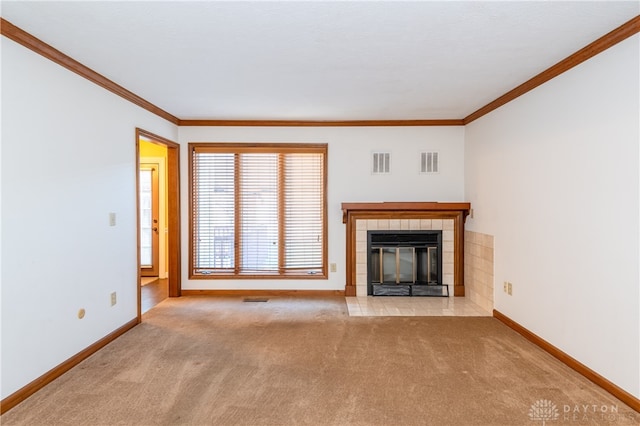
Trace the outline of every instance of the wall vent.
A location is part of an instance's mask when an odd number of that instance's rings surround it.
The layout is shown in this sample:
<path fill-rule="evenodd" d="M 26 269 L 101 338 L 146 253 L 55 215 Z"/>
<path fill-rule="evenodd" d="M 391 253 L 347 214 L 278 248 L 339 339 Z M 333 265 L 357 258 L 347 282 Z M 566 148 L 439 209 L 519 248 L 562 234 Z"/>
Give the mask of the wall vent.
<path fill-rule="evenodd" d="M 430 174 L 439 172 L 439 152 L 422 152 L 420 160 L 420 172 L 423 174 Z"/>
<path fill-rule="evenodd" d="M 390 174 L 390 153 L 386 152 L 374 152 L 372 155 L 372 174 Z"/>

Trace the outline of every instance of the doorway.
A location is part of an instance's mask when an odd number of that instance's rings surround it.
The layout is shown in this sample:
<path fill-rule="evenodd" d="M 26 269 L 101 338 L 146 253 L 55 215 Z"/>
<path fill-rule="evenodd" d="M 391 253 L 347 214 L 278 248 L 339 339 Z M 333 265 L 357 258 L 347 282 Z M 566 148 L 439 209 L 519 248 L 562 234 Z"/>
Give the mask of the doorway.
<path fill-rule="evenodd" d="M 138 300 L 138 318 L 141 322 L 142 314 L 167 297 L 179 297 L 181 292 L 180 269 L 179 167 L 179 144 L 140 129 L 136 129 L 136 143 L 137 211 L 138 215 L 137 228 Z"/>

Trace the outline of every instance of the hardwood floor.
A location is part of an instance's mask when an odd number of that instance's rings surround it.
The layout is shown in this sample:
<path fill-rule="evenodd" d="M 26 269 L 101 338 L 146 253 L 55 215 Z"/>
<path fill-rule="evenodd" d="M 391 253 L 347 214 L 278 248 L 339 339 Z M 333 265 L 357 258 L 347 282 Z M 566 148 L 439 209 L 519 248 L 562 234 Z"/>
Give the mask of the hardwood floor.
<path fill-rule="evenodd" d="M 168 297 L 168 279 L 157 279 L 141 287 L 141 310 L 143 314 L 151 309 L 159 303 Z"/>

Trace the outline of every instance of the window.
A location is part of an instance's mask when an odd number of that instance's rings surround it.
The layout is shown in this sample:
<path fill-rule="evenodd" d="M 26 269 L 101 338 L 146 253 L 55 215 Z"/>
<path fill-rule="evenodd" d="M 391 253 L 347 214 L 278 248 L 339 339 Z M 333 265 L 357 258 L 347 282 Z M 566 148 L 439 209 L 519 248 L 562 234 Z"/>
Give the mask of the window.
<path fill-rule="evenodd" d="M 191 172 L 190 204 L 191 226 L 191 249 L 190 278 L 326 278 L 326 144 L 244 144 L 222 143 L 190 143 L 189 147 Z"/>

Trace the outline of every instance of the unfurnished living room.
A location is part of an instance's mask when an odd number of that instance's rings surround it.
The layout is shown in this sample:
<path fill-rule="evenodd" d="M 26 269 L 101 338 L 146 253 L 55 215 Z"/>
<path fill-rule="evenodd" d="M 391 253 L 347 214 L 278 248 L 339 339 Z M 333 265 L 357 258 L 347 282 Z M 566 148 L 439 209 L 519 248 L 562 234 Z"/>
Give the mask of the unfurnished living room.
<path fill-rule="evenodd" d="M 0 152 L 1 424 L 14 425 L 425 425 L 640 424 L 640 2 L 626 1 L 1 1 L 1 141 Z"/>

